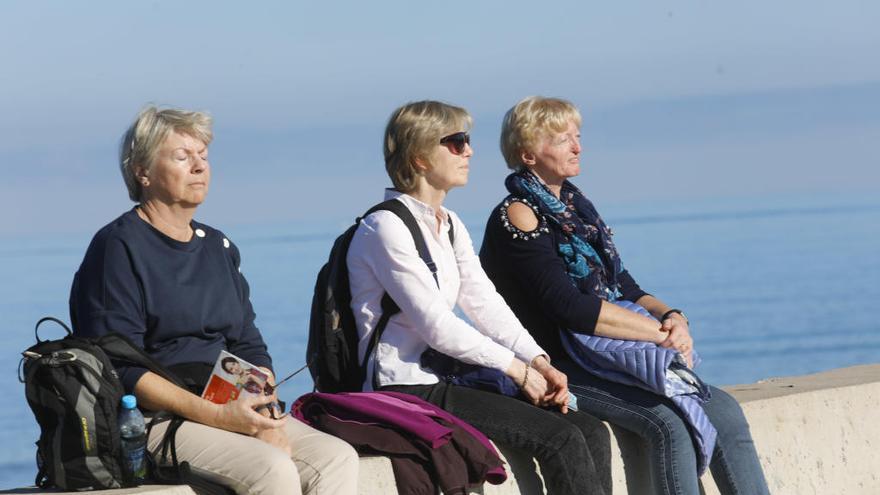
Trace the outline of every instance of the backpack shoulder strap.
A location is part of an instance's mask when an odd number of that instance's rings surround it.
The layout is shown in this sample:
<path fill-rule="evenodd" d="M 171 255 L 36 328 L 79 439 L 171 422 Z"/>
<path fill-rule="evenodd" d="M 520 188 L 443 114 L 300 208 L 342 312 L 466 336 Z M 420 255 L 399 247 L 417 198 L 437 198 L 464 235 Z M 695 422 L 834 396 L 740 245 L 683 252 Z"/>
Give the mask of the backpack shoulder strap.
<path fill-rule="evenodd" d="M 420 230 L 416 219 L 407 207 L 402 202 L 395 199 L 391 199 L 378 204 L 373 207 L 364 214 L 363 218 L 376 211 L 384 210 L 392 212 L 403 221 L 412 236 L 415 246 L 420 257 L 428 267 L 431 272 L 434 279 L 439 289 L 439 282 L 437 274 L 437 267 L 432 258 L 430 252 L 427 247 L 425 240 Z M 450 240 L 452 240 L 453 233 L 450 229 Z"/>
<path fill-rule="evenodd" d="M 372 213 L 380 210 L 389 211 L 393 213 L 404 222 L 412 237 L 419 256 L 429 268 L 439 289 L 439 280 L 437 274 L 437 267 L 432 258 L 419 227 L 416 219 L 404 203 L 395 199 L 390 199 L 376 205 L 368 210 L 362 217 L 358 218 L 356 223 Z M 369 357 L 373 352 L 379 341 L 391 316 L 399 312 L 399 307 L 386 292 L 381 299 L 382 314 L 372 334 L 364 356 L 364 360 L 361 364 L 361 376 L 366 376 L 366 369 Z M 374 375 L 372 380 L 374 389 L 378 389 L 377 377 Z M 452 234 L 450 230 L 450 240 L 452 240 Z"/>
<path fill-rule="evenodd" d="M 453 223 L 452 218 L 450 215 L 449 226 L 448 235 L 450 242 L 450 244 L 454 246 L 454 221 Z"/>
<path fill-rule="evenodd" d="M 150 356 L 128 338 L 124 335 L 116 332 L 110 332 L 98 338 L 96 342 L 108 356 L 112 362 L 127 365 L 133 365 L 145 368 L 174 384 L 185 389 L 189 389 L 175 374 L 171 372 L 164 366 Z"/>

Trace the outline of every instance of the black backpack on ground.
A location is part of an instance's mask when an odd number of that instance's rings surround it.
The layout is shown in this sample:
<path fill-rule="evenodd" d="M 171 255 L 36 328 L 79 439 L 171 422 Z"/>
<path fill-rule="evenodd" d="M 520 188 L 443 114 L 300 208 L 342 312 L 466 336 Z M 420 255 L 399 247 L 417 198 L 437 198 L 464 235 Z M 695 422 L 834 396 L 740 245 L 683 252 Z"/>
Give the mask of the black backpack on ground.
<path fill-rule="evenodd" d="M 354 316 L 351 307 L 351 293 L 346 259 L 351 241 L 362 219 L 374 212 L 383 210 L 392 212 L 402 220 L 410 232 L 420 257 L 425 261 L 437 282 L 437 270 L 414 216 L 403 203 L 394 198 L 372 207 L 341 235 L 335 241 L 328 259 L 317 276 L 312 303 L 306 359 L 317 390 L 324 392 L 342 392 L 361 391 L 366 375 L 367 357 L 372 354 L 391 316 L 399 312 L 399 308 L 386 292 L 381 299 L 382 314 L 370 338 L 363 361 L 358 357 L 358 345 L 359 339 Z M 454 244 L 454 233 L 450 222 L 449 239 Z"/>
<path fill-rule="evenodd" d="M 36 444 L 38 472 L 35 484 L 41 488 L 53 487 L 66 490 L 121 488 L 135 485 L 123 468 L 123 455 L 117 419 L 120 401 L 124 391 L 113 363 L 141 366 L 186 389 L 185 384 L 123 335 L 110 333 L 97 338 L 83 338 L 74 336 L 68 326 L 56 318 L 46 317 L 38 321 L 35 328 L 37 344 L 24 351 L 20 369 L 20 379 L 25 385 L 26 398 L 41 429 L 40 437 Z M 171 484 L 189 484 L 199 493 L 233 493 L 229 489 L 192 477 L 187 463 L 178 463 L 174 449 L 174 433 L 183 419 L 159 412 L 149 426 L 166 419 L 172 420 L 163 442 L 163 457 L 167 455 L 170 446 L 174 464 L 172 468 L 157 468 L 150 453 L 146 453 L 150 476 L 147 482 Z M 52 321 L 62 326 L 68 334 L 57 340 L 40 340 L 38 331 L 41 323 Z"/>

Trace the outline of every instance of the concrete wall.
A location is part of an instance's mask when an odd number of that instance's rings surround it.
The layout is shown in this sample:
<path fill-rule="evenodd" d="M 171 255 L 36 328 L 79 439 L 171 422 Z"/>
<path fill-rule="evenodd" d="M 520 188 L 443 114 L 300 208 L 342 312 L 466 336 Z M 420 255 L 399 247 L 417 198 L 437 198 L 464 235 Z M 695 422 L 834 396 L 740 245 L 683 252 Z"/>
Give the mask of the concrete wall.
<path fill-rule="evenodd" d="M 753 437 L 772 492 L 776 495 L 810 495 L 815 494 L 856 495 L 880 495 L 880 365 L 866 365 L 795 377 L 770 379 L 753 384 L 725 387 L 740 401 L 751 426 Z M 613 427 L 612 464 L 615 495 L 627 494 L 650 495 L 654 492 L 645 475 L 647 468 L 645 451 L 637 437 Z M 528 495 L 544 493 L 539 473 L 533 460 L 509 449 L 500 448 L 509 465 L 510 476 L 507 482 L 498 486 L 487 485 L 474 492 L 489 495 L 522 494 Z M 362 495 L 384 495 L 396 492 L 390 463 L 385 457 L 361 458 L 360 491 Z M 193 495 L 189 488 L 162 486 L 104 492 L 113 495 L 132 493 L 155 495 Z M 706 495 L 714 495 L 719 493 L 709 473 L 701 479 Z M 17 489 L 0 493 L 36 493 L 35 489 Z"/>
<path fill-rule="evenodd" d="M 724 388 L 739 400 L 748 419 L 762 465 L 772 493 L 778 495 L 856 495 L 880 495 L 880 365 L 865 365 L 803 376 L 769 379 L 753 384 L 733 386 Z M 613 427 L 612 466 L 614 495 L 628 494 L 649 495 L 655 493 L 646 476 L 647 460 L 643 443 L 633 434 Z M 508 449 L 501 449 L 508 461 L 512 475 L 504 485 L 488 486 L 474 493 L 497 494 L 542 494 L 542 488 L 535 464 L 529 459 Z M 371 488 L 387 477 L 390 472 L 373 460 L 362 461 L 361 493 L 372 495 L 388 493 L 387 486 Z M 706 495 L 720 494 L 710 472 L 701 479 Z"/>
<path fill-rule="evenodd" d="M 772 493 L 779 495 L 848 494 L 880 494 L 880 365 L 865 365 L 804 376 L 771 379 L 750 385 L 743 385 L 726 388 L 741 402 L 750 423 L 753 436 Z M 710 478 L 703 481 L 708 495 L 717 494 L 717 489 Z"/>

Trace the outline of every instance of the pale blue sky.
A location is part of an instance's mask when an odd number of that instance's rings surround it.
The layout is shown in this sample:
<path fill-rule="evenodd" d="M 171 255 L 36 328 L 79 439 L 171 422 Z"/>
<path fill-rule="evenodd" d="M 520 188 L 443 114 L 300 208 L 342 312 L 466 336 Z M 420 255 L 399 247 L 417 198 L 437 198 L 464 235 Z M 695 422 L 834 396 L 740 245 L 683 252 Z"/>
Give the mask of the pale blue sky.
<path fill-rule="evenodd" d="M 207 110 L 216 117 L 216 139 L 211 151 L 215 183 L 199 219 L 220 226 L 259 222 L 311 225 L 310 220 L 349 219 L 379 199 L 386 181 L 379 140 L 386 117 L 397 105 L 413 99 L 441 99 L 469 108 L 475 119 L 471 185 L 450 195 L 449 205 L 463 211 L 482 212 L 500 199 L 505 171 L 497 146 L 501 115 L 517 100 L 532 93 L 564 97 L 574 101 L 584 113 L 585 170 L 577 182 L 600 204 L 642 201 L 671 201 L 764 194 L 873 192 L 880 190 L 880 62 L 879 4 L 875 2 L 780 1 L 727 4 L 700 2 L 501 2 L 262 2 L 51 2 L 9 1 L 0 3 L 0 119 L 0 234 L 16 236 L 49 231 L 92 232 L 130 206 L 116 166 L 116 148 L 120 134 L 143 104 L 150 102 Z"/>

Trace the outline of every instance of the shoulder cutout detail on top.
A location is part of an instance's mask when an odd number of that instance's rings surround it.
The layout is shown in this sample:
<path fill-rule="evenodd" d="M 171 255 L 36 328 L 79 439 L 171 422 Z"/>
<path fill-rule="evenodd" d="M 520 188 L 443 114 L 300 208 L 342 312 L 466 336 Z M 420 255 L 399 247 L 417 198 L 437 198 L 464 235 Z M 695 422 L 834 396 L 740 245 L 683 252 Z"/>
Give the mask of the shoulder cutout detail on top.
<path fill-rule="evenodd" d="M 511 233 L 514 239 L 519 238 L 525 240 L 533 239 L 544 233 L 548 233 L 547 221 L 540 213 L 536 206 L 532 205 L 527 199 L 513 197 L 505 200 L 500 207 L 500 213 L 501 221 L 506 230 Z"/>

